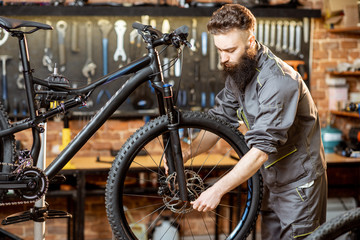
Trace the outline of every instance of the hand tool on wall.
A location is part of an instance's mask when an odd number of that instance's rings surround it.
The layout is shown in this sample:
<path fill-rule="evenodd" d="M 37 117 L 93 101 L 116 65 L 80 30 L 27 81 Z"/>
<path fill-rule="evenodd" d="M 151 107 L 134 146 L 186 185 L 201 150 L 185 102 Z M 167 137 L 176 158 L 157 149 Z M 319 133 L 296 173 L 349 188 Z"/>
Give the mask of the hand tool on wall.
<path fill-rule="evenodd" d="M 19 74 L 16 81 L 16 86 L 17 84 L 18 89 L 25 89 L 25 86 L 23 74 L 23 67 L 21 57 L 19 53 L 19 55 L 18 70 Z"/>
<path fill-rule="evenodd" d="M 66 62 L 66 58 L 65 53 L 66 53 L 65 42 L 65 37 L 67 28 L 67 24 L 65 21 L 61 20 L 57 22 L 56 27 L 58 34 L 58 39 L 59 57 L 59 63 L 60 67 L 59 68 L 60 72 L 64 72 L 66 69 L 66 65 L 65 67 Z"/>
<path fill-rule="evenodd" d="M 0 59 L 2 62 L 2 103 L 4 107 L 6 112 L 9 112 L 8 92 L 7 85 L 7 76 L 6 65 L 6 61 L 11 59 L 11 56 L 5 55 L 0 55 Z"/>
<path fill-rule="evenodd" d="M 263 34 L 263 27 L 264 23 L 263 20 L 259 20 L 258 22 L 257 29 L 258 35 L 257 33 L 257 38 L 260 43 L 264 43 Z"/>
<path fill-rule="evenodd" d="M 156 28 L 156 20 L 155 19 L 151 19 L 150 21 L 150 25 L 154 28 Z"/>
<path fill-rule="evenodd" d="M 303 33 L 304 37 L 304 43 L 308 43 L 309 39 L 309 19 L 308 17 L 304 17 L 303 20 L 303 27 L 304 35 Z"/>
<path fill-rule="evenodd" d="M 270 29 L 270 20 L 265 20 L 264 27 L 264 43 L 267 47 L 269 45 L 270 31 L 269 33 Z"/>
<path fill-rule="evenodd" d="M 192 32 L 190 42 L 191 46 L 191 50 L 194 52 L 198 51 L 197 50 L 197 44 L 198 44 L 196 40 L 197 40 L 197 19 L 193 18 L 192 21 Z"/>
<path fill-rule="evenodd" d="M 98 21 L 98 25 L 100 29 L 102 36 L 103 57 L 103 75 L 109 74 L 108 73 L 108 36 L 110 32 L 112 29 L 112 25 L 109 20 L 105 19 L 101 19 Z"/>
<path fill-rule="evenodd" d="M 71 51 L 74 53 L 78 53 L 80 51 L 79 44 L 79 38 L 78 27 L 78 23 L 79 22 L 75 21 L 72 23 L 71 32 Z"/>
<path fill-rule="evenodd" d="M 124 37 L 126 30 L 127 23 L 123 20 L 119 20 L 115 22 L 114 28 L 117 35 L 117 47 L 114 54 L 114 60 L 115 62 L 119 60 L 119 57 L 121 57 L 121 61 L 122 63 L 120 63 L 119 67 L 121 67 L 124 62 L 125 62 L 127 57 L 125 52 L 124 45 Z"/>
<path fill-rule="evenodd" d="M 214 43 L 213 35 L 211 33 L 210 37 L 209 50 L 209 68 L 211 71 L 215 71 L 216 70 L 216 66 L 217 62 L 216 64 L 217 59 L 216 54 L 217 53 L 215 44 Z"/>
<path fill-rule="evenodd" d="M 163 72 L 164 78 L 168 78 L 169 76 L 169 59 L 167 49 L 166 49 L 164 54 L 163 61 Z M 170 29 L 170 24 L 168 20 L 169 19 L 164 19 L 162 25 L 162 32 L 165 33 L 169 33 Z"/>
<path fill-rule="evenodd" d="M 187 106 L 187 92 L 184 87 L 185 86 L 181 85 L 179 91 L 178 89 L 177 99 L 177 103 L 178 107 L 183 107 Z"/>
<path fill-rule="evenodd" d="M 282 28 L 283 22 L 281 21 L 277 21 L 277 30 L 276 45 L 276 50 L 277 52 L 281 52 L 282 48 Z"/>
<path fill-rule="evenodd" d="M 44 55 L 42 61 L 43 66 L 47 67 L 48 71 L 51 72 L 53 71 L 53 55 L 51 50 L 52 36 L 52 31 L 45 31 L 45 40 Z M 46 23 L 46 24 L 51 25 L 51 22 L 47 20 Z"/>
<path fill-rule="evenodd" d="M 195 106 L 197 101 L 196 91 L 195 88 L 194 84 L 191 84 L 188 97 L 188 104 L 191 106 Z"/>
<path fill-rule="evenodd" d="M 7 40 L 9 36 L 9 31 L 8 33 L 5 29 L 1 28 L 0 29 L 0 46 L 2 46 Z"/>
<path fill-rule="evenodd" d="M 300 21 L 296 23 L 296 37 L 295 50 L 295 54 L 299 56 L 302 60 L 304 57 L 304 56 L 302 52 L 301 51 L 301 43 L 302 35 L 301 37 L 302 33 L 302 21 L 301 23 Z"/>
<path fill-rule="evenodd" d="M 269 42 L 270 47 L 275 47 L 276 30 L 276 23 L 275 21 L 271 21 L 270 34 L 270 44 Z"/>
<path fill-rule="evenodd" d="M 205 56 L 207 55 L 207 49 L 208 41 L 207 32 L 202 32 L 201 36 L 202 50 L 202 55 Z"/>
<path fill-rule="evenodd" d="M 175 62 L 174 69 L 174 73 L 176 77 L 180 77 L 181 76 L 182 68 L 180 59 L 179 59 Z"/>
<path fill-rule="evenodd" d="M 92 32 L 93 26 L 91 21 L 88 21 L 85 23 L 86 27 L 86 47 L 87 51 L 86 54 L 87 56 L 85 64 L 83 68 L 82 69 L 82 73 L 87 79 L 88 84 L 92 83 L 91 82 L 91 76 L 94 76 L 96 67 L 96 65 L 93 60 L 92 57 Z"/>
<path fill-rule="evenodd" d="M 284 52 L 288 52 L 288 35 L 289 21 L 284 21 L 283 24 L 283 34 L 282 49 Z"/>
<path fill-rule="evenodd" d="M 296 22 L 294 21 L 290 21 L 289 26 L 289 47 L 288 49 L 290 54 L 295 55 L 295 37 L 296 39 L 295 32 Z"/>
<path fill-rule="evenodd" d="M 112 28 L 112 24 L 108 20 L 104 19 L 100 19 L 98 22 L 98 25 L 100 29 L 102 36 L 103 57 L 103 75 L 107 75 L 108 73 L 108 36 Z M 96 104 L 99 104 L 103 95 L 105 94 L 110 100 L 111 96 L 110 92 L 106 89 L 101 89 L 97 96 L 96 100 Z"/>

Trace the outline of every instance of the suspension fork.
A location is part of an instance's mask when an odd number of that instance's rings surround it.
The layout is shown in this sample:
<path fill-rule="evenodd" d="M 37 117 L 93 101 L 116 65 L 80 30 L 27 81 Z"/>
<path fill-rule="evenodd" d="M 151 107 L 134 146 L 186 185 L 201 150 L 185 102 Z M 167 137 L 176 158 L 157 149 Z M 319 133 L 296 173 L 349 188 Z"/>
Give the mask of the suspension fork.
<path fill-rule="evenodd" d="M 179 121 L 179 112 L 175 109 L 173 99 L 173 93 L 172 88 L 170 84 L 164 84 L 164 96 L 166 104 L 167 110 L 168 122 L 169 137 L 168 141 L 169 141 L 165 154 L 169 151 L 170 158 L 166 158 L 169 166 L 170 172 L 171 174 L 171 170 L 170 166 L 172 165 L 176 173 L 176 177 L 179 188 L 180 199 L 183 201 L 189 201 L 187 189 L 186 178 L 184 170 L 184 165 L 183 161 L 181 145 L 180 140 L 178 129 Z"/>

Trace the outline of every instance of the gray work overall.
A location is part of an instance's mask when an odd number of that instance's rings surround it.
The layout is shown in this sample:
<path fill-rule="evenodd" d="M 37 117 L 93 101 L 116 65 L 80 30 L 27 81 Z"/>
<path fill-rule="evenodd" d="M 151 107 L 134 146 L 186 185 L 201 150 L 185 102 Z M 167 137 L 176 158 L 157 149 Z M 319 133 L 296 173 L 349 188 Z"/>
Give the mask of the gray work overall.
<path fill-rule="evenodd" d="M 326 166 L 320 130 L 320 123 L 317 110 L 309 91 L 299 73 L 278 58 L 266 47 L 257 42 L 258 49 L 257 60 L 258 60 L 257 71 L 252 80 L 247 86 L 243 94 L 238 91 L 234 83 L 230 77 L 226 80 L 224 89 L 220 91 L 216 98 L 216 106 L 208 111 L 209 113 L 228 121 L 236 127 L 239 127 L 239 118 L 247 126 L 248 130 L 245 135 L 245 139 L 248 146 L 257 148 L 268 154 L 268 160 L 260 169 L 264 181 L 265 191 L 262 220 L 262 239 L 300 239 L 309 234 L 325 221 L 327 192 Z"/>

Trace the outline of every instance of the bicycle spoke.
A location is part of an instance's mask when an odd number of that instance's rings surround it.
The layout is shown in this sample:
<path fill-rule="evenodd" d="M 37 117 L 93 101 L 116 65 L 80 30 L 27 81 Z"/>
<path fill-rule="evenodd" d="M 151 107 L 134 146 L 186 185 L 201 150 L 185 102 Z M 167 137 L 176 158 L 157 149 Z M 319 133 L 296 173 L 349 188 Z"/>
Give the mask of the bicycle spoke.
<path fill-rule="evenodd" d="M 222 217 L 224 219 L 229 221 L 231 225 L 232 223 L 228 218 L 223 216 L 219 214 L 214 211 L 210 211 L 213 213 L 218 216 Z M 220 227 L 217 223 L 216 225 L 216 220 L 213 218 L 212 217 L 210 214 L 209 216 L 213 222 L 214 222 L 217 227 Z M 223 233 L 226 237 L 227 239 L 228 235 L 228 234 L 225 233 L 222 228 L 220 228 L 221 233 Z"/>
<path fill-rule="evenodd" d="M 144 196 L 146 195 L 132 194 L 128 194 L 124 193 L 123 196 L 136 197 L 149 198 L 153 198 L 162 199 L 162 197 L 160 196 L 150 196 L 148 195 Z"/>
<path fill-rule="evenodd" d="M 203 162 L 197 173 L 199 173 L 202 169 L 205 164 L 209 158 L 213 150 L 218 142 L 219 142 L 220 138 L 218 138 L 218 139 L 211 149 L 210 148 L 209 153 L 207 157 Z M 216 167 L 215 165 L 214 168 Z"/>
<path fill-rule="evenodd" d="M 156 162 L 154 159 L 151 154 L 147 151 L 145 147 L 143 148 L 144 150 L 151 159 L 152 161 L 158 168 L 161 172 L 162 175 L 166 175 L 165 174 L 162 170 L 160 166 L 161 164 L 162 158 L 161 158 L 158 166 Z M 159 176 L 159 173 L 158 174 Z"/>
<path fill-rule="evenodd" d="M 191 237 L 192 235 L 193 240 L 195 240 L 194 233 L 193 235 L 192 229 L 190 225 L 188 217 L 186 215 L 186 218 L 190 232 L 191 232 Z"/>
<path fill-rule="evenodd" d="M 212 239 L 211 236 L 211 235 L 208 229 L 207 225 L 203 216 L 203 213 L 200 214 L 202 219 L 207 233 L 210 239 Z"/>
<path fill-rule="evenodd" d="M 163 202 L 155 204 L 152 204 L 140 207 L 128 209 L 129 210 L 133 210 L 131 211 L 145 209 L 147 208 L 154 207 L 159 205 L 163 205 Z"/>

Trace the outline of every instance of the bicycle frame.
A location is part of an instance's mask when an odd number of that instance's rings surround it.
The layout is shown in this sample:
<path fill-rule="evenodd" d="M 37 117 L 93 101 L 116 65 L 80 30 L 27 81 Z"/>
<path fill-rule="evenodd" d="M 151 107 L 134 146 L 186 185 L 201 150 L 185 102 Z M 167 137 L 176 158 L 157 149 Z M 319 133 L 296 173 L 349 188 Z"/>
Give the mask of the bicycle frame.
<path fill-rule="evenodd" d="M 16 36 L 19 40 L 20 53 L 22 61 L 25 86 L 30 118 L 22 121 L 18 124 L 0 132 L 0 137 L 4 137 L 26 129 L 32 128 L 33 142 L 31 150 L 31 154 L 34 160 L 34 164 L 36 165 L 40 150 L 40 134 L 42 130 L 38 126 L 39 123 L 43 122 L 61 112 L 65 112 L 69 109 L 83 104 L 84 100 L 80 94 L 86 94 L 89 96 L 96 87 L 103 85 L 128 74 L 134 73 L 136 74 L 129 78 L 91 119 L 76 136 L 60 153 L 45 170 L 45 174 L 51 179 L 60 171 L 105 122 L 139 85 L 150 80 L 157 96 L 158 106 L 160 115 L 166 113 L 163 95 L 163 88 L 164 82 L 158 53 L 155 48 L 149 48 L 149 53 L 143 57 L 103 77 L 84 87 L 76 89 L 69 90 L 69 93 L 76 93 L 77 96 L 73 99 L 67 101 L 59 107 L 50 110 L 44 113 L 37 115 L 34 98 L 35 98 L 34 84 L 44 85 L 45 81 L 32 76 L 26 38 L 24 33 L 16 33 Z"/>

